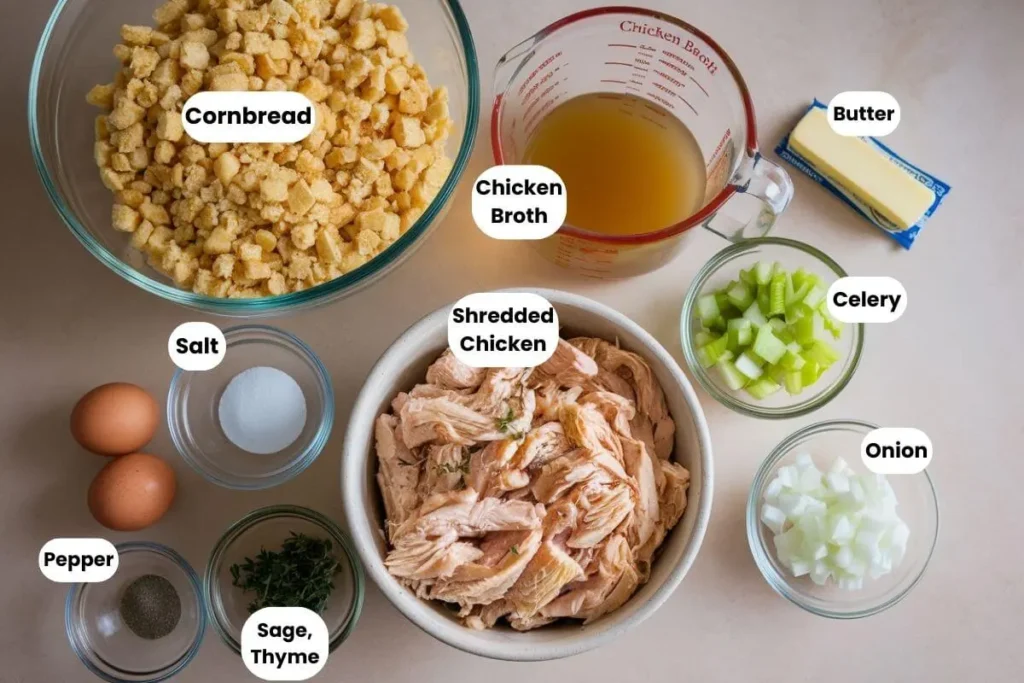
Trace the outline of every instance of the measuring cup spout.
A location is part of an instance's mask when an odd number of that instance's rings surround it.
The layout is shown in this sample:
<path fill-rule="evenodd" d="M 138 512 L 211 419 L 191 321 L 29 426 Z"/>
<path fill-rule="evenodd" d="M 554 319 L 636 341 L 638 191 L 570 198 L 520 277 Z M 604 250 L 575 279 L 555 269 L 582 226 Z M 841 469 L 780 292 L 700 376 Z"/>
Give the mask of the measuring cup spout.
<path fill-rule="evenodd" d="M 793 196 L 794 190 L 792 181 L 785 169 L 756 153 L 747 163 L 747 172 L 738 174 L 738 180 L 733 186 L 736 192 L 755 198 L 761 203 L 760 209 L 752 219 L 747 222 L 741 221 L 720 211 L 708 218 L 703 225 L 709 230 L 732 242 L 737 242 L 747 239 L 765 236 L 771 229 L 781 213 L 785 210 Z"/>

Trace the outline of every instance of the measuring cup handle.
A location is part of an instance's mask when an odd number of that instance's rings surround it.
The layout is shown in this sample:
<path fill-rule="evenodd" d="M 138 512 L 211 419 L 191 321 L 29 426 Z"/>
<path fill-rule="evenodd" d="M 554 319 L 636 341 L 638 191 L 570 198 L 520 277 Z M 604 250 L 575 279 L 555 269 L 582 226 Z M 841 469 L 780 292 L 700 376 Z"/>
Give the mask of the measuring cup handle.
<path fill-rule="evenodd" d="M 719 211 L 704 223 L 705 228 L 732 242 L 739 242 L 749 238 L 765 236 L 771 229 L 780 214 L 785 210 L 792 198 L 794 190 L 791 178 L 783 168 L 758 154 L 754 158 L 745 183 L 735 186 L 736 191 L 758 199 L 762 205 L 757 215 L 748 222 L 744 223 Z"/>

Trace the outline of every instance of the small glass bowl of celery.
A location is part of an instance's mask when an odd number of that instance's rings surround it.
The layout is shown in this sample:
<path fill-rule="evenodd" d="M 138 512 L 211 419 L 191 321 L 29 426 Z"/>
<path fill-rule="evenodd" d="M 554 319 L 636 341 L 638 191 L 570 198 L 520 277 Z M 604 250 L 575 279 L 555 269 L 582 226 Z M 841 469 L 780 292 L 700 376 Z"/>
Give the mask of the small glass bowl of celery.
<path fill-rule="evenodd" d="M 742 414 L 769 419 L 789 418 L 809 414 L 829 402 L 849 383 L 859 363 L 863 344 L 863 324 L 846 324 L 833 319 L 826 306 L 826 293 L 834 281 L 847 275 L 843 269 L 824 253 L 804 243 L 783 238 L 769 237 L 746 240 L 723 249 L 697 273 L 684 302 L 681 320 L 682 347 L 689 368 L 703 388 L 718 401 Z"/>

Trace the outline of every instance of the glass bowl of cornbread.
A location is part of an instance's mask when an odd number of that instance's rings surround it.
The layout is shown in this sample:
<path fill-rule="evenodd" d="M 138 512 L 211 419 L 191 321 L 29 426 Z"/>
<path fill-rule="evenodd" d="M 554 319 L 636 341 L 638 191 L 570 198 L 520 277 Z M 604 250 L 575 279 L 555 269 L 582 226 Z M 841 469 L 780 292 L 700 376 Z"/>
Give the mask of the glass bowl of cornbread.
<path fill-rule="evenodd" d="M 478 64 L 469 26 L 457 0 L 398 1 L 393 5 L 350 0 L 249 0 L 213 11 L 188 0 L 61 0 L 48 20 L 35 56 L 29 90 L 30 142 L 43 185 L 60 217 L 86 249 L 123 278 L 154 295 L 209 313 L 241 317 L 275 315 L 340 299 L 381 278 L 411 255 L 443 218 L 472 150 L 479 112 Z M 192 94 L 208 91 L 301 91 L 316 111 L 314 132 L 298 143 L 201 143 L 182 129 L 181 113 Z"/>

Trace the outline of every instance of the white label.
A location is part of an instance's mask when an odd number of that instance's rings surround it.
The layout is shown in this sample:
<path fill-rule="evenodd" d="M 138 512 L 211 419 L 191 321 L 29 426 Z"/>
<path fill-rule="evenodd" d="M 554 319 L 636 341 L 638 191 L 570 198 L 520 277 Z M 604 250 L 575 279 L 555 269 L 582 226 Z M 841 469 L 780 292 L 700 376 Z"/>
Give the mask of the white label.
<path fill-rule="evenodd" d="M 834 318 L 847 323 L 890 323 L 901 317 L 907 306 L 907 293 L 901 282 L 891 277 L 883 276 L 842 277 L 831 285 L 827 294 L 827 305 L 829 312 Z"/>
<path fill-rule="evenodd" d="M 224 334 L 217 326 L 207 322 L 186 322 L 175 328 L 168 339 L 168 353 L 175 365 L 186 371 L 204 371 L 212 369 L 221 363 L 225 355 L 227 344 Z"/>
<path fill-rule="evenodd" d="M 322 618 L 311 610 L 300 607 L 266 607 L 252 614 L 244 624 L 241 634 L 241 654 L 244 664 L 252 674 L 264 680 L 275 681 L 299 681 L 308 679 L 317 674 L 325 665 L 329 650 L 329 632 Z"/>
<path fill-rule="evenodd" d="M 503 292 L 499 293 L 475 293 L 460 299 L 451 310 L 448 321 L 448 341 L 454 355 L 465 364 L 479 368 L 502 367 L 531 367 L 542 364 L 553 355 L 558 341 L 558 316 L 553 306 L 545 299 L 537 294 L 521 292 Z"/>
<path fill-rule="evenodd" d="M 39 567 L 45 578 L 58 583 L 89 583 L 106 581 L 114 575 L 119 565 L 119 555 L 114 545 L 107 540 L 99 538 L 58 538 L 48 541 L 39 552 Z"/>
<path fill-rule="evenodd" d="M 932 443 L 923 431 L 913 428 L 879 428 L 866 435 L 861 444 L 861 458 L 866 467 L 873 472 L 883 474 L 914 474 L 922 471 L 930 464 L 932 453 Z"/>
<path fill-rule="evenodd" d="M 900 106 L 894 97 L 888 93 L 880 91 L 848 91 L 836 95 L 829 103 L 827 113 L 828 122 L 835 133 L 845 136 L 869 136 L 880 137 L 892 133 L 897 127 L 900 121 Z"/>
<path fill-rule="evenodd" d="M 186 101 L 182 111 L 182 121 L 186 133 L 199 143 L 296 143 L 306 138 L 313 132 L 316 122 L 316 109 L 310 100 L 300 93 L 292 91 L 203 91 L 195 94 Z"/>
<path fill-rule="evenodd" d="M 564 183 L 555 171 L 543 166 L 529 165 L 504 165 L 493 167 L 483 172 L 474 183 L 472 194 L 472 215 L 478 227 L 491 238 L 506 240 L 536 240 L 545 238 L 555 233 L 565 221 L 567 210 L 567 197 Z"/>

